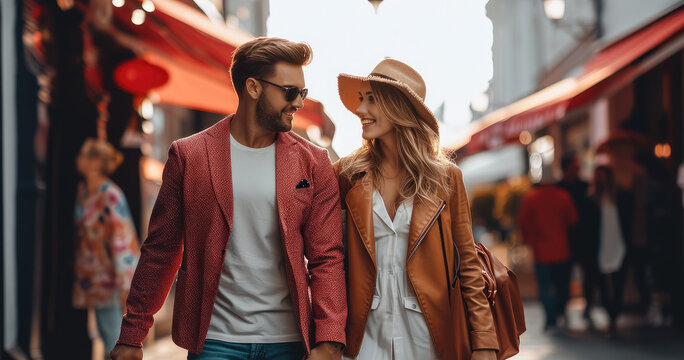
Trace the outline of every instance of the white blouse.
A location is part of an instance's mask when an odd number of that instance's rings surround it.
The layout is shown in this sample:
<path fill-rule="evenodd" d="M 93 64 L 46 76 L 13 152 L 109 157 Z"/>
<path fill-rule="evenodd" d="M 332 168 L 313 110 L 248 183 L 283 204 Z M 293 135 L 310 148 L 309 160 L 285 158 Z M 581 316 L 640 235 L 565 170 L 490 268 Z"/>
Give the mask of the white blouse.
<path fill-rule="evenodd" d="M 427 326 L 406 271 L 409 232 L 413 206 L 412 200 L 404 201 L 398 208 L 393 222 L 389 216 L 381 196 L 376 189 L 373 194 L 373 216 L 377 270 L 377 279 L 372 303 L 358 359 L 365 360 L 424 359 L 437 359 Z"/>

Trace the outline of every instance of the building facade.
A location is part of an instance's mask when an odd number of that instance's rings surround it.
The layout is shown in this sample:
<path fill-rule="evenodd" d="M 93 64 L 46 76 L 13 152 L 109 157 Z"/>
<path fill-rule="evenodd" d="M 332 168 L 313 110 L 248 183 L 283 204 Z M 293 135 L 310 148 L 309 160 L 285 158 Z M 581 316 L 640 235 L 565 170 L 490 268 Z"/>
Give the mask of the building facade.
<path fill-rule="evenodd" d="M 684 301 L 684 264 L 684 131 L 684 3 L 680 1 L 633 1 L 593 0 L 568 2 L 564 18 L 553 21 L 547 18 L 541 1 L 491 1 L 486 7 L 494 26 L 494 72 L 489 91 L 492 107 L 474 123 L 469 144 L 459 150 L 465 181 L 476 187 L 497 187 L 491 193 L 511 193 L 515 183 L 540 181 L 543 172 L 550 171 L 560 181 L 562 157 L 573 155 L 580 161 L 580 177 L 591 182 L 594 167 L 605 164 L 612 169 L 616 185 L 634 200 L 629 245 L 645 266 L 632 269 L 641 278 L 651 277 L 647 285 L 638 283 L 640 306 L 661 306 L 652 298 L 667 299 L 667 316 L 679 324 L 684 323 L 684 311 L 675 305 Z M 500 165 L 483 168 L 480 163 L 486 162 Z M 506 232 L 514 228 L 514 222 L 507 221 Z M 508 219 L 515 219 L 514 205 Z M 521 163 L 510 159 L 526 159 Z"/>
<path fill-rule="evenodd" d="M 565 1 L 565 14 L 562 19 L 554 21 L 546 17 L 542 0 L 490 0 L 486 6 L 487 14 L 493 24 L 493 77 L 490 83 L 490 111 L 509 104 L 576 72 L 578 67 L 603 45 L 614 41 L 663 14 L 682 1 L 674 0 L 581 0 Z"/>

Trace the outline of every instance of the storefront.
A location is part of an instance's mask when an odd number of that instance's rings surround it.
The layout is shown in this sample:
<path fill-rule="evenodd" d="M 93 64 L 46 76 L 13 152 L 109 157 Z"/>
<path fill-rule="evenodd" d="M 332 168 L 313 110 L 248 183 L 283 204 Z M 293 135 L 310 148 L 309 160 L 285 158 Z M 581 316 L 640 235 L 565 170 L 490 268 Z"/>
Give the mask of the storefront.
<path fill-rule="evenodd" d="M 506 144 L 518 144 L 526 149 L 529 177 L 533 182 L 541 179 L 541 168 L 551 164 L 557 179 L 561 176 L 560 159 L 567 154 L 575 154 L 580 161 L 582 177 L 589 181 L 595 164 L 609 164 L 613 169 L 619 186 L 636 194 L 637 208 L 643 209 L 638 219 L 647 223 L 647 231 L 643 236 L 652 262 L 653 286 L 669 294 L 671 303 L 681 303 L 683 294 L 681 288 L 684 271 L 684 229 L 682 189 L 684 185 L 684 113 L 683 108 L 684 8 L 681 7 L 605 47 L 583 65 L 580 76 L 567 78 L 519 101 L 485 116 L 473 131 L 470 142 L 459 150 L 460 158 L 488 153 Z M 680 310 L 674 317 L 681 323 L 683 318 Z M 677 283 L 676 287 L 662 282 Z"/>
<path fill-rule="evenodd" d="M 71 298 L 73 283 L 73 216 L 76 185 L 79 181 L 74 160 L 84 140 L 89 137 L 104 137 L 124 153 L 125 161 L 112 177 L 125 193 L 141 240 L 145 235 L 150 211 L 160 184 L 160 176 L 170 142 L 205 128 L 236 110 L 237 101 L 227 70 L 233 50 L 253 36 L 210 20 L 190 3 L 165 0 L 150 2 L 100 0 L 92 1 L 62 1 L 26 0 L 15 7 L 2 5 L 3 47 L 3 116 L 2 138 L 3 154 L 3 202 L 2 289 L 0 296 L 3 347 L 19 354 L 48 359 L 91 359 L 93 352 L 87 312 L 73 308 Z M 329 145 L 334 133 L 334 126 L 318 102 L 308 99 L 295 118 L 296 131 L 323 146 Z M 167 311 L 170 304 L 158 314 L 150 339 L 170 334 L 171 314 Z M 16 95 L 16 99 L 4 100 L 7 94 Z"/>

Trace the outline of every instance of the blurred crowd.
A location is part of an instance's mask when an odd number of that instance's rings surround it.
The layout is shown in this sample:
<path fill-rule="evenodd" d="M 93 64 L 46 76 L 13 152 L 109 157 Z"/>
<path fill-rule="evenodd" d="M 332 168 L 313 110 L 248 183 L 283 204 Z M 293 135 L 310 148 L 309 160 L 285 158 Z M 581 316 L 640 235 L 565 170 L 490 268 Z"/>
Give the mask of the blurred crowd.
<path fill-rule="evenodd" d="M 665 325 L 672 322 L 672 285 L 677 267 L 673 214 L 664 184 L 665 174 L 659 163 L 650 157 L 637 154 L 623 164 L 613 152 L 610 162 L 598 156 L 595 160 L 589 181 L 582 179 L 580 160 L 572 153 L 561 158 L 562 179 L 558 182 L 550 165 L 545 167 L 540 181 L 533 185 L 526 175 L 510 179 L 475 190 L 471 199 L 475 237 L 479 241 L 491 244 L 501 243 L 511 250 L 510 260 L 513 268 L 523 272 L 528 268 L 536 280 L 538 297 L 546 313 L 545 330 L 553 331 L 560 325 L 566 325 L 565 312 L 570 297 L 581 297 L 585 299 L 584 317 L 590 330 L 595 328 L 590 311 L 597 307 L 604 309 L 609 319 L 608 333 L 618 333 L 617 320 L 626 308 L 640 314 L 653 325 Z M 636 289 L 633 294 L 626 294 L 626 289 Z M 522 296 L 535 296 L 530 290 Z"/>

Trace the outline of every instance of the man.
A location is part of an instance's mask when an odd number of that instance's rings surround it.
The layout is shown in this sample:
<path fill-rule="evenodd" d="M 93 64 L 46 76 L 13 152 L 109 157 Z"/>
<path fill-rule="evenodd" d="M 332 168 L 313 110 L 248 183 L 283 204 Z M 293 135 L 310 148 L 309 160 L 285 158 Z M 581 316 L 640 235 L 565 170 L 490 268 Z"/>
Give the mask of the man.
<path fill-rule="evenodd" d="M 588 194 L 588 183 L 582 180 L 579 175 L 579 162 L 575 154 L 571 153 L 563 157 L 561 161 L 563 173 L 563 178 L 557 185 L 568 192 L 578 213 L 578 223 L 569 229 L 568 237 L 572 260 L 580 265 L 583 275 L 583 291 L 586 302 L 584 317 L 588 322 L 590 327 L 594 327 L 590 315 L 590 310 L 595 301 L 595 291 L 598 287 L 600 276 L 598 268 L 598 239 L 592 233 L 593 223 L 599 221 L 600 214 L 596 214 Z"/>
<path fill-rule="evenodd" d="M 552 169 L 548 167 L 543 169 L 542 182 L 524 196 L 518 214 L 518 221 L 524 242 L 532 246 L 535 262 L 535 272 L 537 277 L 539 298 L 544 308 L 546 317 L 545 331 L 555 329 L 557 322 L 557 316 L 565 314 L 565 307 L 569 298 L 570 260 L 570 252 L 568 242 L 568 229 L 578 222 L 578 215 L 569 194 L 564 190 L 554 184 Z"/>
<path fill-rule="evenodd" d="M 309 359 L 340 359 L 345 338 L 346 296 L 338 186 L 326 151 L 316 147 L 291 132 L 294 114 L 300 109 L 307 94 L 302 67 L 310 62 L 311 50 L 308 45 L 275 38 L 258 38 L 240 46 L 233 54 L 231 78 L 239 98 L 238 111 L 207 130 L 172 143 L 163 175 L 163 182 L 151 218 L 148 237 L 141 249 L 141 258 L 133 280 L 118 344 L 112 352 L 113 360 L 142 359 L 141 343 L 153 322 L 153 315 L 162 305 L 177 272 L 172 336 L 175 343 L 189 351 L 188 359 L 300 359 L 307 354 Z"/>

